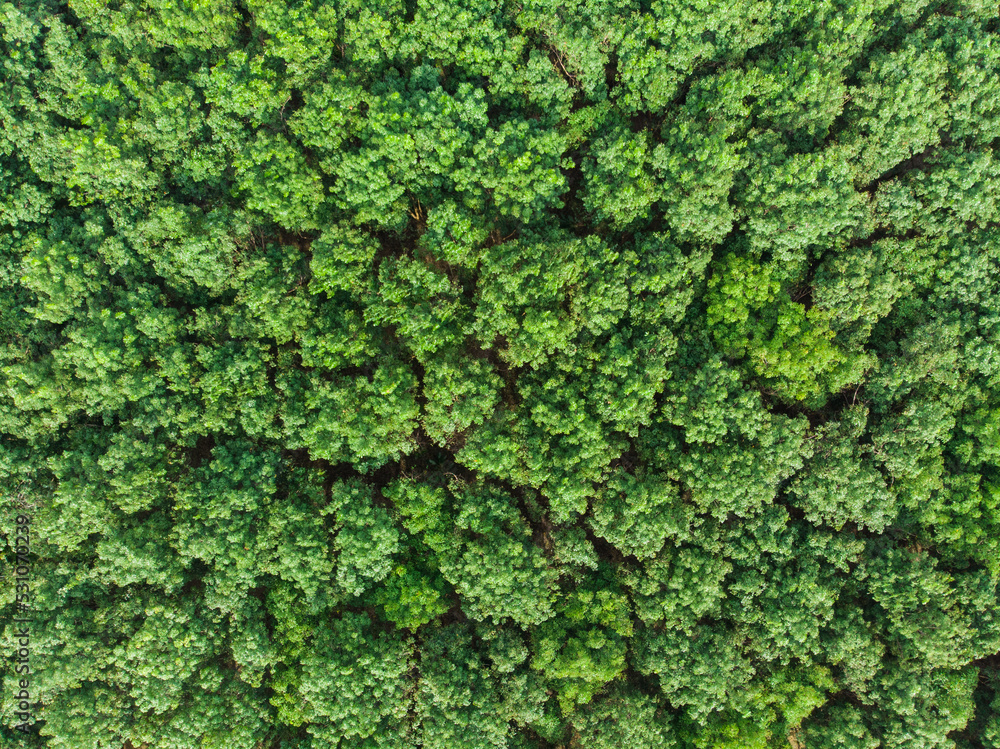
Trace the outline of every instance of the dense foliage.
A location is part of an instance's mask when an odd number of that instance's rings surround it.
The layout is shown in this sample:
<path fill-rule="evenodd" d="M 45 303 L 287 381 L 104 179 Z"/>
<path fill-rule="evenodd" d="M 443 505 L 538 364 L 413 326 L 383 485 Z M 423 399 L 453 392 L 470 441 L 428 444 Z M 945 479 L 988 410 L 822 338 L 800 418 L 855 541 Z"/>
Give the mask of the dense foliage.
<path fill-rule="evenodd" d="M 1000 7 L 986 0 L 76 0 L 3 0 L 0 10 L 0 531 L 5 544 L 0 590 L 4 643 L 1 744 L 65 749 L 160 747 L 167 749 L 618 749 L 999 749 L 1000 722 Z M 31 519 L 31 730 L 16 730 L 14 536 L 18 514 Z"/>

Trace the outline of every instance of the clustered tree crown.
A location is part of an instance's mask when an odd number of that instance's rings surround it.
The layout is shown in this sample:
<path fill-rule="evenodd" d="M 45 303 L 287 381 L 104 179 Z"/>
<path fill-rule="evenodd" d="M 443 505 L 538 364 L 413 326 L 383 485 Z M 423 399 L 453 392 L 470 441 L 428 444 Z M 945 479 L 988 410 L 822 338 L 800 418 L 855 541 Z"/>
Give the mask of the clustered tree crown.
<path fill-rule="evenodd" d="M 31 720 L 18 717 L 19 676 L 9 648 L 1 667 L 0 744 L 55 749 L 545 749 L 771 749 L 1000 749 L 1000 7 L 985 0 L 653 0 L 337 0 L 6 0 L 0 3 L 0 571 L 2 640 L 15 641 L 15 517 L 31 518 Z"/>

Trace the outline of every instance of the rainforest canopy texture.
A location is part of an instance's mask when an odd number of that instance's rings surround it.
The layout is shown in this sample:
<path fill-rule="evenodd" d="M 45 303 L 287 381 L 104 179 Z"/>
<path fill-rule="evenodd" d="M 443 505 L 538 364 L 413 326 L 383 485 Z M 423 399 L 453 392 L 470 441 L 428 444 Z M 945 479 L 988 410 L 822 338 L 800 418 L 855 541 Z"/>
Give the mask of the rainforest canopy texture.
<path fill-rule="evenodd" d="M 67 749 L 999 749 L 1000 733 L 1000 7 L 984 0 L 303 0 L 16 0 L 0 3 L 0 617 L 3 640 L 0 746 Z"/>

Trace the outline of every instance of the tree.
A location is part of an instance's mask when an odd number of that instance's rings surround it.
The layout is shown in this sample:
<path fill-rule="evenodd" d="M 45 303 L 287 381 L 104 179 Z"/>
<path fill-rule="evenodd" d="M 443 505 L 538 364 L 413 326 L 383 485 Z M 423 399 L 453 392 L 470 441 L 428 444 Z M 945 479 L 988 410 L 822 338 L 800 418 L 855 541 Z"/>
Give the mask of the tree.
<path fill-rule="evenodd" d="M 1000 62 L 996 5 L 982 0 L 689 0 L 591 0 L 167 1 L 0 1 L 0 578 L 0 629 L 16 651 L 0 666 L 2 746 L 347 749 L 590 747 L 980 749 L 998 746 L 1000 529 Z"/>

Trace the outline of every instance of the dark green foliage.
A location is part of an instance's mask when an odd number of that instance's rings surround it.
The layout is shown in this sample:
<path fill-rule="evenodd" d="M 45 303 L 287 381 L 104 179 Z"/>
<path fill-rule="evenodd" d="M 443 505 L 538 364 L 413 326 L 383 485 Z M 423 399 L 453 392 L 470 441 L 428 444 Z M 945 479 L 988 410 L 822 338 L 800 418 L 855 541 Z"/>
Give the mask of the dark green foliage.
<path fill-rule="evenodd" d="M 1 672 L 0 747 L 254 749 L 1000 749 L 1000 30 L 998 5 L 982 0 L 652 0 L 341 0 L 14 0 L 0 3 L 0 622 L 9 650 Z M 15 646 L 24 613 L 30 613 L 30 719 L 20 726 Z M 18 529 L 30 520 L 31 600 L 18 607 Z"/>
<path fill-rule="evenodd" d="M 563 714 L 570 714 L 576 704 L 586 704 L 606 684 L 621 675 L 625 665 L 626 641 L 633 629 L 627 597 L 613 585 L 609 571 L 599 569 L 586 586 L 581 584 L 564 596 L 557 606 L 556 615 L 536 628 L 532 634 L 532 667 L 542 672 L 556 685 L 558 701 Z"/>
<path fill-rule="evenodd" d="M 677 745 L 669 715 L 665 709 L 657 704 L 656 700 L 638 690 L 618 683 L 604 695 L 574 717 L 573 726 L 578 745 L 587 749 L 612 749 L 625 746 L 641 749 L 664 749 Z"/>
<path fill-rule="evenodd" d="M 793 481 L 790 493 L 809 521 L 817 525 L 825 523 L 840 531 L 847 522 L 879 532 L 894 519 L 895 510 L 891 495 L 881 474 L 875 469 L 869 456 L 857 442 L 857 438 L 864 432 L 867 420 L 867 410 L 862 407 L 854 406 L 845 410 L 841 421 L 825 423 L 816 433 L 812 457 Z"/>
<path fill-rule="evenodd" d="M 365 614 L 345 613 L 341 618 L 322 623 L 314 631 L 305 650 L 301 655 L 301 680 L 295 687 L 301 698 L 302 717 L 308 722 L 310 734 L 321 742 L 331 743 L 344 738 L 354 741 L 372 740 L 375 746 L 407 747 L 406 732 L 398 730 L 409 708 L 406 696 L 412 644 L 408 639 L 376 629 Z"/>

